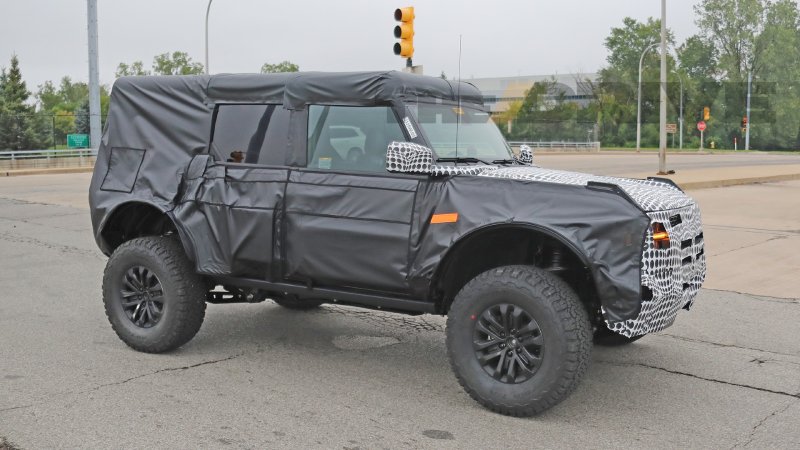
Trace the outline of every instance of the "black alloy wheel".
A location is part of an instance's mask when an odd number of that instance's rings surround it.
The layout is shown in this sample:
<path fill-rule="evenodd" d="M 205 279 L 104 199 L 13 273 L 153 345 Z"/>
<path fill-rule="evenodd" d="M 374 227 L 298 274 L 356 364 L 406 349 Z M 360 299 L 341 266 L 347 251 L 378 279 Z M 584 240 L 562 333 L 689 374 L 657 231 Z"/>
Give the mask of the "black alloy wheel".
<path fill-rule="evenodd" d="M 163 314 L 164 308 L 164 295 L 161 283 L 157 276 L 151 270 L 141 265 L 137 265 L 128 269 L 124 274 L 120 290 L 120 297 L 123 309 L 129 320 L 135 325 L 142 328 L 151 328 L 159 322 Z"/>
<path fill-rule="evenodd" d="M 515 384 L 530 380 L 541 366 L 544 349 L 544 339 L 538 323 L 523 309 L 516 305 L 503 303 L 488 307 L 475 321 L 473 347 L 477 358 L 483 369 L 493 378 L 504 383 Z"/>
<path fill-rule="evenodd" d="M 195 272 L 192 262 L 187 257 L 179 240 L 173 236 L 148 236 L 129 240 L 116 248 L 108 260 L 103 279 L 103 301 L 106 313 L 113 329 L 123 342 L 135 350 L 151 353 L 160 353 L 173 350 L 185 344 L 194 337 L 201 327 L 204 317 L 209 283 Z"/>

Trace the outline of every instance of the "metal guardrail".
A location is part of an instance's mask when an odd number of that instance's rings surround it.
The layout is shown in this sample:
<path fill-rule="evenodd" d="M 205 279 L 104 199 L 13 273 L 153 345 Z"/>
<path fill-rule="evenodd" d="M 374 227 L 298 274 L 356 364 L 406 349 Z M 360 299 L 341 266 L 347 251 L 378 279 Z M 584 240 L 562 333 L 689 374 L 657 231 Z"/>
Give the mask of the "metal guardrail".
<path fill-rule="evenodd" d="M 601 142 L 569 142 L 565 141 L 555 142 L 541 142 L 519 141 L 510 141 L 507 143 L 513 147 L 518 147 L 525 144 L 533 149 L 586 149 L 599 151 L 601 147 Z"/>
<path fill-rule="evenodd" d="M 11 161 L 29 159 L 45 159 L 71 157 L 76 157 L 80 158 L 85 157 L 96 156 L 96 150 L 94 149 L 84 148 L 84 149 L 30 150 L 12 150 L 0 151 L 0 160 L 9 160 Z"/>

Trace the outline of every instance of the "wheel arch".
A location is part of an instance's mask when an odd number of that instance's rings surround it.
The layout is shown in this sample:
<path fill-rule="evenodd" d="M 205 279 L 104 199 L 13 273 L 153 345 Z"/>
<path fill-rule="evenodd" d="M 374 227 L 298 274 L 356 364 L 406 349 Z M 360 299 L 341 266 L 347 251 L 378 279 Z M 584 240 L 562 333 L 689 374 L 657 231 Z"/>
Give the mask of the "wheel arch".
<path fill-rule="evenodd" d="M 530 265 L 553 271 L 567 282 L 576 291 L 593 320 L 599 312 L 599 301 L 597 297 L 593 273 L 593 265 L 587 255 L 561 233 L 541 225 L 524 222 L 510 222 L 487 225 L 474 229 L 462 236 L 450 246 L 435 270 L 430 289 L 430 298 L 435 299 L 438 311 L 446 314 L 456 294 L 471 279 L 483 272 L 500 266 L 521 264 Z M 553 259 L 554 252 L 560 253 L 560 258 Z"/>
<path fill-rule="evenodd" d="M 158 236 L 172 234 L 177 235 L 189 259 L 194 261 L 194 253 L 188 242 L 170 211 L 154 203 L 139 200 L 135 200 L 118 204 L 109 212 L 99 228 L 97 239 L 103 252 L 109 255 L 118 247 L 125 242 L 138 237 L 149 236 Z"/>

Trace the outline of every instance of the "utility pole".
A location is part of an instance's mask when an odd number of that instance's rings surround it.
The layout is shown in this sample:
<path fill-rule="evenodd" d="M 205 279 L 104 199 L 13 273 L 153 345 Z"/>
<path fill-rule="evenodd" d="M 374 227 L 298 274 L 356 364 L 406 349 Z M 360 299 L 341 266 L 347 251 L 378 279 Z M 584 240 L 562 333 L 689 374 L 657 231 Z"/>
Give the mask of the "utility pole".
<path fill-rule="evenodd" d="M 98 40 L 97 7 L 97 0 L 87 0 L 88 45 L 89 75 L 89 83 L 88 87 L 89 93 L 90 135 L 90 147 L 93 149 L 98 149 L 100 144 L 102 134 L 101 123 L 100 89 L 99 83 Z"/>
<path fill-rule="evenodd" d="M 209 62 L 208 39 L 208 29 L 210 9 L 213 0 L 209 0 L 207 7 L 205 22 L 205 74 L 210 74 L 209 66 Z"/>
<path fill-rule="evenodd" d="M 745 132 L 745 151 L 750 150 L 750 143 L 751 113 L 751 104 L 752 82 L 752 70 L 748 75 L 748 84 L 747 99 L 746 114 L 747 120 Z"/>
<path fill-rule="evenodd" d="M 667 38 L 666 15 L 666 0 L 662 0 L 661 23 L 661 62 L 660 97 L 660 134 L 659 157 L 659 174 L 667 174 L 666 163 L 666 158 L 667 136 L 666 130 L 667 114 Z"/>

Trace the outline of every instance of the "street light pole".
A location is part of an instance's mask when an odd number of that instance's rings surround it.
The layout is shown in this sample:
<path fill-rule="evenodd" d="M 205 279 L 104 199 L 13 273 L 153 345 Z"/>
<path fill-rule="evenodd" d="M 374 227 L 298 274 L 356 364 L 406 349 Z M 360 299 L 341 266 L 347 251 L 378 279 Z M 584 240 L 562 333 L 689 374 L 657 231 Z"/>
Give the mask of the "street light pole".
<path fill-rule="evenodd" d="M 681 84 L 681 108 L 680 117 L 678 118 L 678 122 L 680 125 L 680 135 L 678 139 L 680 142 L 680 147 L 683 151 L 683 78 L 680 73 L 676 70 L 674 74 L 678 76 L 678 80 Z M 673 147 L 676 141 L 672 141 Z"/>
<path fill-rule="evenodd" d="M 206 17 L 205 22 L 205 73 L 208 74 L 210 73 L 209 68 L 209 62 L 208 39 L 208 28 L 210 8 L 213 0 L 209 0 L 207 7 Z"/>
<path fill-rule="evenodd" d="M 666 174 L 666 156 L 667 138 L 666 131 L 667 109 L 667 39 L 666 16 L 666 0 L 662 0 L 661 17 L 661 69 L 660 92 L 660 136 L 659 159 L 659 174 Z"/>
<path fill-rule="evenodd" d="M 95 150 L 99 148 L 102 136 L 101 121 L 101 103 L 100 99 L 98 41 L 97 0 L 87 0 L 88 49 L 89 69 L 89 82 L 88 86 L 89 102 L 90 147 Z"/>
<path fill-rule="evenodd" d="M 745 149 L 746 151 L 750 149 L 750 144 L 751 110 L 752 78 L 753 80 L 752 70 L 748 75 L 747 103 L 746 108 L 746 114 L 747 120 L 745 134 Z"/>
<path fill-rule="evenodd" d="M 641 137 L 641 108 L 642 86 L 642 72 L 643 60 L 647 52 L 652 49 L 656 48 L 659 44 L 653 44 L 644 49 L 641 55 L 639 64 L 638 81 L 637 108 L 637 127 L 636 150 L 638 152 L 640 152 Z"/>

